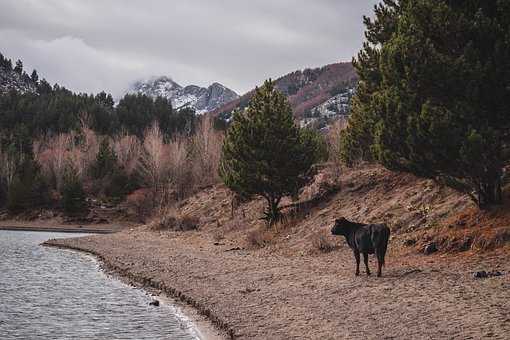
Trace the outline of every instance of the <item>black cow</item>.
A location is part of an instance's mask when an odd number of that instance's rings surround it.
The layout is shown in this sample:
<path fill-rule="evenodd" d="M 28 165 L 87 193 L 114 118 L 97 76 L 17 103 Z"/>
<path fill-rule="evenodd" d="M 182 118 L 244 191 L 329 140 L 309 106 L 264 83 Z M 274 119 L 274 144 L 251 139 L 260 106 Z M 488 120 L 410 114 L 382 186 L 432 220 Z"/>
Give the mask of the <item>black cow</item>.
<path fill-rule="evenodd" d="M 378 271 L 377 276 L 381 277 L 381 269 L 384 264 L 385 255 L 390 234 L 390 229 L 384 224 L 364 224 L 352 222 L 342 217 L 342 218 L 335 220 L 335 224 L 330 231 L 334 235 L 344 235 L 350 248 L 353 250 L 356 261 L 356 275 L 359 275 L 360 253 L 363 253 L 364 261 L 366 268 L 366 274 L 370 276 L 370 271 L 368 265 L 368 254 L 376 254 L 378 265 Z"/>

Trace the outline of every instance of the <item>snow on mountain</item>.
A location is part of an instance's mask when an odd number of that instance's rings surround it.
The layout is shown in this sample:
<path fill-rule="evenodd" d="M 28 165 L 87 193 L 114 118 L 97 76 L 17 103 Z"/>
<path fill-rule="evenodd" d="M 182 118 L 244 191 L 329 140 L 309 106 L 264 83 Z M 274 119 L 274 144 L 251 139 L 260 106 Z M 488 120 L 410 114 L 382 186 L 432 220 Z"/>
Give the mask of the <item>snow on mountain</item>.
<path fill-rule="evenodd" d="M 143 81 L 138 81 L 133 84 L 128 91 L 128 93 L 139 93 L 154 97 L 158 96 L 168 98 L 172 103 L 173 107 L 177 109 L 187 107 L 193 108 L 198 113 L 203 113 L 212 111 L 228 102 L 239 98 L 239 95 L 233 91 L 218 83 L 213 83 L 207 88 L 194 85 L 190 85 L 183 87 L 168 77 L 162 76 Z"/>

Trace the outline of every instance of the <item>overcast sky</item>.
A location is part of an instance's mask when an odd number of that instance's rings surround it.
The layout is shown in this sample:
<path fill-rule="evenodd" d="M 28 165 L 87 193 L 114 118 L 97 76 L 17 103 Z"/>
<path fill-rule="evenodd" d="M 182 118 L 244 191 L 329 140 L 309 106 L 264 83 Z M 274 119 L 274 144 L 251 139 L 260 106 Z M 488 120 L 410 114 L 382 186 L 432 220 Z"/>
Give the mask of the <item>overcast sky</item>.
<path fill-rule="evenodd" d="M 57 82 L 75 91 L 95 93 L 104 90 L 118 96 L 135 80 L 162 75 L 169 76 L 182 85 L 195 84 L 204 86 L 216 81 L 240 93 L 245 92 L 269 77 L 277 77 L 297 69 L 320 66 L 339 61 L 350 61 L 360 47 L 363 40 L 362 16 L 371 14 L 375 0 L 143 0 L 0 0 L 0 52 L 12 59 L 22 58 L 28 73 L 34 68 L 51 83 Z"/>

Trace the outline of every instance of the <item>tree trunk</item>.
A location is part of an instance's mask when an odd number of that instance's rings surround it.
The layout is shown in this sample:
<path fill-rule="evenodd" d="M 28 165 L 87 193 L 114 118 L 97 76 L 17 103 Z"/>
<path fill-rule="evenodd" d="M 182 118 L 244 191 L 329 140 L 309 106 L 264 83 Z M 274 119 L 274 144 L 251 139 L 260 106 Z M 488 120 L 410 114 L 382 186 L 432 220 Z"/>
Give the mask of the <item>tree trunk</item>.
<path fill-rule="evenodd" d="M 280 201 L 281 197 L 276 198 L 274 197 L 266 197 L 268 204 L 264 213 L 265 217 L 264 218 L 268 227 L 273 225 L 277 222 L 278 222 L 281 217 L 279 206 Z"/>
<path fill-rule="evenodd" d="M 498 205 L 502 203 L 502 188 L 501 181 L 498 177 L 497 179 L 489 182 L 481 183 L 479 187 L 478 198 L 478 204 L 480 209 L 487 209 L 494 205 Z"/>

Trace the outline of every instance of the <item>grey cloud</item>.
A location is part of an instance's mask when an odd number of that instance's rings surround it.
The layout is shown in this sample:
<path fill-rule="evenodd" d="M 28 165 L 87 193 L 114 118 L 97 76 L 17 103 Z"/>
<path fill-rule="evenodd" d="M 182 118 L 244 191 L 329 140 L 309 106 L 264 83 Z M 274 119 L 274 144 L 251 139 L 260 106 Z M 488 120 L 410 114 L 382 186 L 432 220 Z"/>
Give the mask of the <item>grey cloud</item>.
<path fill-rule="evenodd" d="M 338 0 L 307 1 L 303 0 L 262 0 L 246 1 L 224 0 L 153 1 L 99 0 L 3 0 L 0 4 L 0 52 L 12 58 L 22 58 L 28 68 L 35 68 L 51 82 L 57 82 L 77 91 L 96 92 L 103 89 L 117 96 L 134 80 L 157 75 L 169 75 L 182 84 L 195 83 L 203 86 L 217 80 L 241 93 L 270 77 L 276 77 L 296 69 L 318 66 L 342 60 L 350 60 L 360 47 L 363 39 L 362 15 L 370 15 L 376 1 Z"/>

